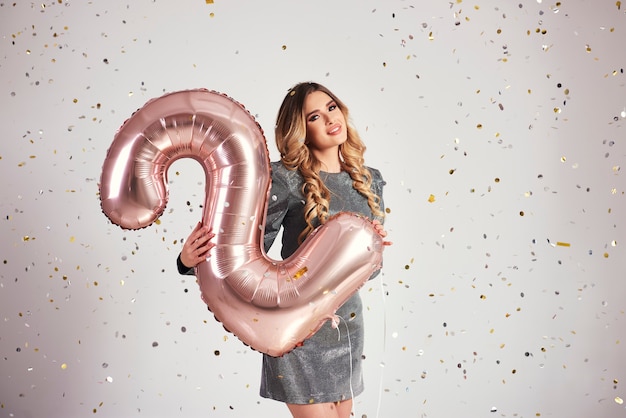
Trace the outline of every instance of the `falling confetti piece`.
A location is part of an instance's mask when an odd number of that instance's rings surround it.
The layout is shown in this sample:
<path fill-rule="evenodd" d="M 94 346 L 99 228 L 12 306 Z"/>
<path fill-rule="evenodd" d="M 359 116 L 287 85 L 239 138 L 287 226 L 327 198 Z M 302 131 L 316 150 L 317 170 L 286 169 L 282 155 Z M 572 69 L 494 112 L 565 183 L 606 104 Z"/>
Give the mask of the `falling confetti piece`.
<path fill-rule="evenodd" d="M 215 2 L 212 0 L 205 0 L 206 2 L 206 4 L 212 4 Z"/>
<path fill-rule="evenodd" d="M 428 199 L 428 202 L 432 203 L 435 202 L 435 196 L 432 194 L 431 193 Z"/>
<path fill-rule="evenodd" d="M 616 403 L 620 405 L 622 405 L 624 402 L 622 398 L 620 397 L 616 397 L 615 400 Z"/>
<path fill-rule="evenodd" d="M 559 246 L 566 247 L 570 247 L 571 245 L 570 243 L 564 242 L 557 242 L 556 245 Z"/>
<path fill-rule="evenodd" d="M 297 280 L 305 274 L 308 270 L 309 269 L 305 266 L 299 270 L 294 274 L 292 278 L 295 280 Z"/>
<path fill-rule="evenodd" d="M 68 364 L 65 363 L 61 364 L 61 368 L 62 370 L 66 370 L 68 366 L 66 365 Z"/>

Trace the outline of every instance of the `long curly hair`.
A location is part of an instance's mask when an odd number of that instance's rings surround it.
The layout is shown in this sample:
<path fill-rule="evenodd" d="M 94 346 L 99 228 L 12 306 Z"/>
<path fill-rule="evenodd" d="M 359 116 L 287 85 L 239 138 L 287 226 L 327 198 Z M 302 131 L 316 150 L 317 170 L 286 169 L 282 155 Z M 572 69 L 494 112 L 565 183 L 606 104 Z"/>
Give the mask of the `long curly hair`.
<path fill-rule="evenodd" d="M 278 113 L 275 129 L 275 139 L 281 160 L 285 167 L 291 170 L 299 170 L 304 180 L 302 188 L 302 192 L 305 198 L 304 214 L 307 227 L 300 233 L 299 240 L 300 244 L 315 227 L 315 218 L 322 224 L 329 219 L 329 204 L 331 193 L 320 178 L 321 163 L 308 148 L 306 138 L 306 122 L 304 112 L 304 101 L 311 92 L 320 91 L 325 93 L 332 98 L 344 116 L 347 126 L 347 140 L 339 146 L 340 159 L 342 170 L 348 172 L 352 179 L 354 188 L 367 198 L 368 204 L 373 214 L 378 217 L 385 217 L 380 207 L 380 197 L 371 191 L 372 177 L 370 172 L 364 165 L 364 154 L 366 147 L 355 128 L 351 125 L 347 106 L 327 88 L 320 84 L 312 82 L 304 82 L 296 85 L 289 90 L 282 103 Z"/>

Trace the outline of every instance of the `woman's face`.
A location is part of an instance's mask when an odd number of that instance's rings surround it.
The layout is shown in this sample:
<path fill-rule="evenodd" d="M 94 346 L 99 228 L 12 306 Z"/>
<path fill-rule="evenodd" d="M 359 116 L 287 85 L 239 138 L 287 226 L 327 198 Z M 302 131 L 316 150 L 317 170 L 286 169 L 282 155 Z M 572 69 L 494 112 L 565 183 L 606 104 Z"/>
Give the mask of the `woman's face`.
<path fill-rule="evenodd" d="M 333 99 L 327 94 L 321 91 L 313 91 L 305 98 L 303 110 L 306 123 L 306 140 L 309 147 L 314 154 L 327 152 L 335 150 L 347 140 L 347 130 L 346 121 L 343 114 Z"/>

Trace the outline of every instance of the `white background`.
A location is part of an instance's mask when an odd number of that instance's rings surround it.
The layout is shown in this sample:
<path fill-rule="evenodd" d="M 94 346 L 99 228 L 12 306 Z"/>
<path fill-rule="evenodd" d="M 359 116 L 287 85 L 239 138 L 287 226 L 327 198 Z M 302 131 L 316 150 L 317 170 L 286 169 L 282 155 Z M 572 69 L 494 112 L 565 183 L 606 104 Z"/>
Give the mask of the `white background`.
<path fill-rule="evenodd" d="M 366 308 L 365 393 L 355 401 L 356 417 L 625 417 L 626 377 L 625 185 L 624 180 L 626 96 L 626 5 L 610 0 L 534 1 L 371 1 L 365 0 L 272 1 L 174 0 L 18 2 L 0 1 L 0 100 L 2 111 L 0 214 L 0 417 L 288 417 L 284 405 L 259 398 L 260 356 L 224 330 L 207 311 L 193 278 L 178 276 L 174 261 L 204 202 L 204 178 L 200 166 L 191 160 L 177 161 L 169 171 L 170 200 L 160 223 L 139 231 L 125 231 L 109 222 L 100 209 L 98 183 L 107 149 L 121 123 L 148 100 L 172 91 L 203 87 L 220 91 L 245 104 L 263 127 L 274 159 L 274 115 L 290 85 L 312 79 L 328 86 L 349 105 L 355 125 L 368 145 L 366 163 L 381 170 L 386 180 L 387 228 L 394 245 L 386 250 L 383 274 L 361 290 Z"/>

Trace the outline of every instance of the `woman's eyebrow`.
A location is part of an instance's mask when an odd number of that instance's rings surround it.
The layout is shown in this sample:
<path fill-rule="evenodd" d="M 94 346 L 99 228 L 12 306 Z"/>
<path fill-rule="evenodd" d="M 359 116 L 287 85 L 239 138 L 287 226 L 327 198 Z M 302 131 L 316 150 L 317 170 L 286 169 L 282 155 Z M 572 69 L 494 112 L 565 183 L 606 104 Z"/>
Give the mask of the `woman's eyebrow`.
<path fill-rule="evenodd" d="M 307 119 L 313 114 L 319 111 L 319 109 L 316 109 L 306 114 L 305 118 Z M 328 107 L 333 103 L 336 101 L 331 99 L 330 101 L 326 103 L 326 107 Z"/>

